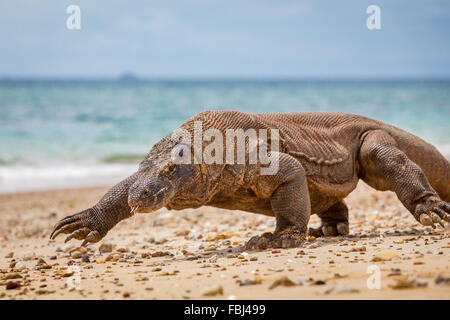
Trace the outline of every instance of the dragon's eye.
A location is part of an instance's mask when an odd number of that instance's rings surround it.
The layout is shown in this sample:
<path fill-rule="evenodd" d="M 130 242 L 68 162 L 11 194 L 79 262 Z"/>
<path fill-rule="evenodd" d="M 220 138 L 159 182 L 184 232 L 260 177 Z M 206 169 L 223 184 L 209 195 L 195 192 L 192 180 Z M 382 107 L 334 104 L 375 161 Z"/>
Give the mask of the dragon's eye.
<path fill-rule="evenodd" d="M 172 172 L 176 171 L 176 166 L 173 162 L 169 162 L 171 163 L 167 164 L 163 171 L 164 172 Z"/>

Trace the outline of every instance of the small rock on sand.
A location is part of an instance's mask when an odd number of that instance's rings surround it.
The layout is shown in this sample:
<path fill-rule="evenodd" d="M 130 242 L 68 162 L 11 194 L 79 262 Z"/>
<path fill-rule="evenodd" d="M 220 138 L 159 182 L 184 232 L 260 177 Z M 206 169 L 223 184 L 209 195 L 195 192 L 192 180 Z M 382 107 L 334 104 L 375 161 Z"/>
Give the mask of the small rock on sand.
<path fill-rule="evenodd" d="M 71 253 L 71 257 L 75 259 L 78 259 L 82 257 L 82 253 L 78 251 L 74 251 Z"/>
<path fill-rule="evenodd" d="M 20 284 L 18 282 L 14 281 L 11 281 L 7 282 L 6 286 L 6 290 L 10 290 L 15 289 L 20 287 Z"/>
<path fill-rule="evenodd" d="M 14 269 L 18 271 L 22 271 L 22 270 L 26 269 L 25 265 L 20 261 L 19 261 L 15 264 Z"/>
<path fill-rule="evenodd" d="M 428 282 L 427 281 L 415 278 L 410 278 L 408 279 L 404 277 L 397 279 L 396 280 L 395 284 L 388 286 L 394 289 L 401 289 L 420 288 L 426 287 L 428 286 Z"/>
<path fill-rule="evenodd" d="M 98 250 L 99 250 L 100 253 L 107 253 L 112 252 L 112 245 L 107 243 L 104 243 L 100 245 Z"/>
<path fill-rule="evenodd" d="M 445 276 L 440 274 L 434 279 L 435 284 L 440 285 L 450 285 L 450 276 Z"/>
<path fill-rule="evenodd" d="M 394 259 L 398 259 L 401 257 L 396 253 L 391 251 L 387 251 L 385 252 L 380 252 L 374 255 L 374 256 L 372 259 L 373 262 L 386 261 L 390 261 Z"/>
<path fill-rule="evenodd" d="M 215 286 L 204 288 L 206 289 L 202 292 L 202 296 L 210 296 L 223 295 L 223 287 L 219 285 L 215 285 Z"/>
<path fill-rule="evenodd" d="M 344 284 L 336 284 L 338 285 L 328 287 L 323 290 L 323 293 L 326 294 L 334 293 L 339 294 L 356 293 L 360 292 L 359 289 L 353 288 L 348 286 Z"/>
<path fill-rule="evenodd" d="M 295 283 L 286 276 L 282 276 L 273 282 L 269 288 L 271 290 L 279 286 L 289 287 L 296 286 L 296 283 Z"/>
<path fill-rule="evenodd" d="M 61 248 L 61 249 L 63 252 L 67 252 L 74 248 L 75 248 L 75 244 L 73 243 L 68 243 L 64 245 Z"/>
<path fill-rule="evenodd" d="M 214 255 L 207 260 L 211 263 L 216 263 L 218 258 L 218 256 L 216 255 Z"/>

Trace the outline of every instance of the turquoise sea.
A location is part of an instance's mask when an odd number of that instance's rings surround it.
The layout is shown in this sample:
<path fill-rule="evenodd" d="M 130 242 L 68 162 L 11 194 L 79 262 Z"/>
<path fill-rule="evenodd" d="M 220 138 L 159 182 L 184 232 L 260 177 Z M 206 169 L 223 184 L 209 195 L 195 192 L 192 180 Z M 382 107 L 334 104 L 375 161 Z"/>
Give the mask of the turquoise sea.
<path fill-rule="evenodd" d="M 275 81 L 228 80 L 206 81 L 168 80 L 164 81 L 66 80 L 5 80 L 0 80 L 0 192 L 10 192 L 40 189 L 111 184 L 131 173 L 152 145 L 194 114 L 207 109 L 230 109 L 251 112 L 282 112 L 327 111 L 357 113 L 390 123 L 415 134 L 436 145 L 446 157 L 450 155 L 450 81 Z"/>

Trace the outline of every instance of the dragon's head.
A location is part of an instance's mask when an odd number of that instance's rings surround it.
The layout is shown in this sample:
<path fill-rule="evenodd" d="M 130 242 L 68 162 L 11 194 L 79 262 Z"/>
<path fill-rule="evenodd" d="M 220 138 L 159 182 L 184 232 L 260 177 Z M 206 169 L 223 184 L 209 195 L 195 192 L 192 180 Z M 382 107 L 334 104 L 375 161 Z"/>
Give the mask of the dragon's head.
<path fill-rule="evenodd" d="M 200 171 L 199 165 L 189 163 L 185 164 L 179 163 L 173 159 L 172 153 L 173 145 L 170 143 L 162 143 L 154 146 L 145 160 L 141 162 L 139 170 L 140 176 L 129 189 L 128 204 L 132 208 L 133 212 L 140 213 L 152 212 L 166 206 L 171 200 L 189 190 L 196 187 L 199 183 Z M 183 148 L 177 152 L 182 156 Z"/>

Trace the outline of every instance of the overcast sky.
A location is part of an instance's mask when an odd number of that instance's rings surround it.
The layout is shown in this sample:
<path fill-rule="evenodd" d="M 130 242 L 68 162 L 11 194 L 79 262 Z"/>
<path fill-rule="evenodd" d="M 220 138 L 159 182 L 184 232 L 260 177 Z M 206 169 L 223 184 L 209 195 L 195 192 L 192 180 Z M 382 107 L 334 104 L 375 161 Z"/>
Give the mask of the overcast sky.
<path fill-rule="evenodd" d="M 141 0 L 70 0 L 15 0 L 0 2 L 0 76 L 35 77 L 115 77 L 124 72 L 133 72 L 143 77 L 186 78 L 237 78 L 241 77 L 262 78 L 279 78 L 402 77 L 450 77 L 450 0 L 444 0 L 322 0 L 300 1 L 248 0 Z M 76 3 L 81 9 L 81 30 L 67 30 L 66 25 L 66 7 Z M 381 7 L 381 30 L 368 30 L 366 26 L 366 9 L 371 3 Z"/>

